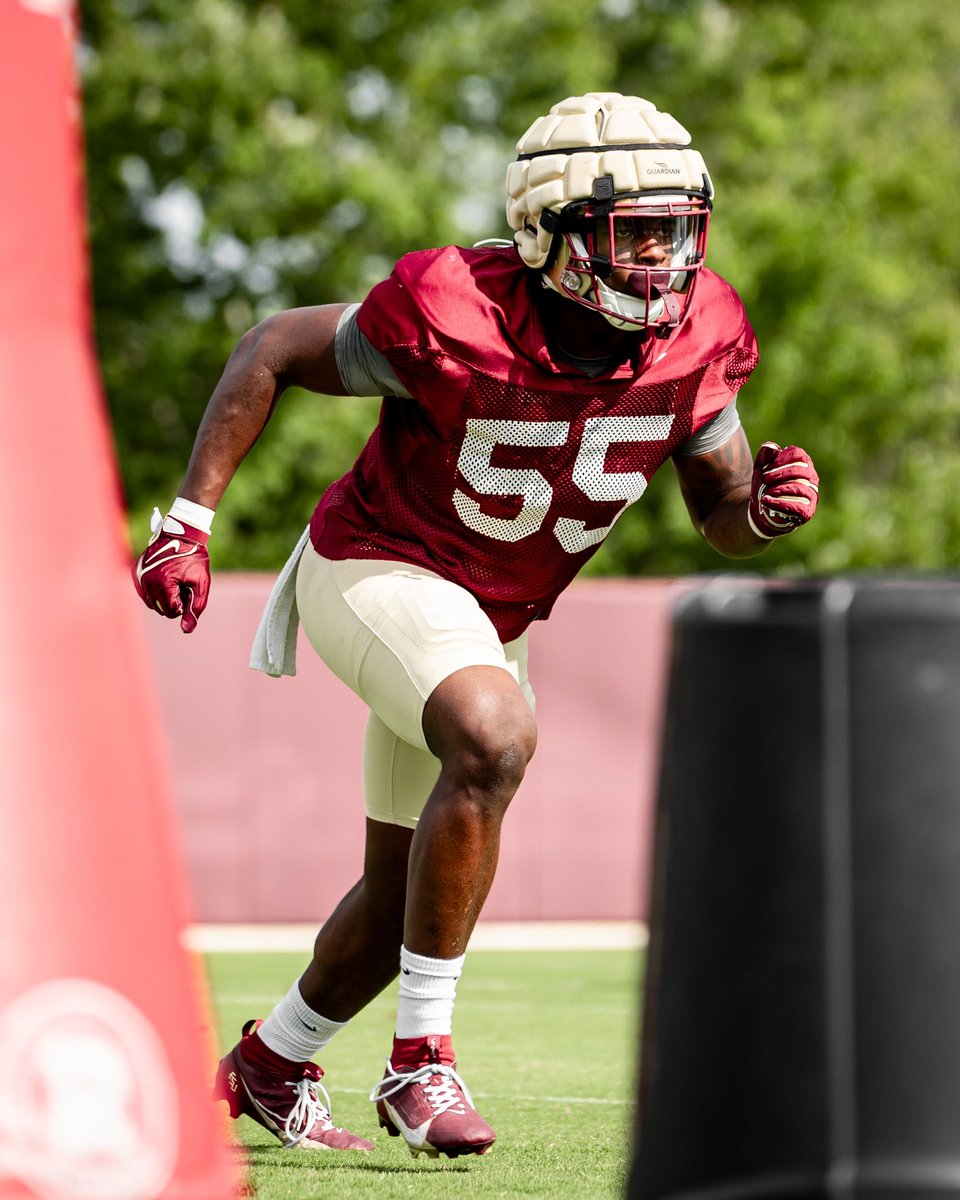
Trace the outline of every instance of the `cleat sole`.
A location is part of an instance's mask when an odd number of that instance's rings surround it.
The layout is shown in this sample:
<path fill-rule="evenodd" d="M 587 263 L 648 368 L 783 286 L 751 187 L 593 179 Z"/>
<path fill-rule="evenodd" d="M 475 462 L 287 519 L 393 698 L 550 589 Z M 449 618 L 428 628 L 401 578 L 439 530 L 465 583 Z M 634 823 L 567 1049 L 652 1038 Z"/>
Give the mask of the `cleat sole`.
<path fill-rule="evenodd" d="M 457 1148 L 441 1151 L 447 1158 L 456 1158 L 468 1155 L 482 1155 L 487 1153 L 492 1148 L 493 1142 L 478 1146 L 473 1146 Z"/>
<path fill-rule="evenodd" d="M 422 1154 L 432 1159 L 436 1159 L 442 1156 L 453 1159 L 469 1155 L 484 1155 L 492 1148 L 493 1142 L 478 1146 L 469 1146 L 441 1149 L 428 1145 L 417 1147 L 408 1144 L 411 1156 L 415 1159 Z"/>

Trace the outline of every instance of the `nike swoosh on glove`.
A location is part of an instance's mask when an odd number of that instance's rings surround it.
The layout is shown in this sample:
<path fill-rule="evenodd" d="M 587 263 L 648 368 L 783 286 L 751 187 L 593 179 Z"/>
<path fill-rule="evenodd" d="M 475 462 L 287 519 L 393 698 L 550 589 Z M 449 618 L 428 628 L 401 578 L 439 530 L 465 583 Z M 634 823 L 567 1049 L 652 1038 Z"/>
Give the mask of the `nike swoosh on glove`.
<path fill-rule="evenodd" d="M 809 454 L 798 446 L 781 447 L 776 442 L 766 442 L 760 447 L 754 462 L 748 520 L 755 534 L 766 540 L 788 533 L 809 521 L 816 512 L 819 495 L 819 476 Z"/>
<path fill-rule="evenodd" d="M 209 534 L 168 515 L 162 519 L 159 510 L 155 508 L 151 521 L 152 536 L 147 546 L 134 563 L 132 573 L 137 592 L 146 605 L 171 619 L 180 618 L 183 633 L 192 633 L 208 601 L 210 582 L 209 558 L 207 548 Z"/>

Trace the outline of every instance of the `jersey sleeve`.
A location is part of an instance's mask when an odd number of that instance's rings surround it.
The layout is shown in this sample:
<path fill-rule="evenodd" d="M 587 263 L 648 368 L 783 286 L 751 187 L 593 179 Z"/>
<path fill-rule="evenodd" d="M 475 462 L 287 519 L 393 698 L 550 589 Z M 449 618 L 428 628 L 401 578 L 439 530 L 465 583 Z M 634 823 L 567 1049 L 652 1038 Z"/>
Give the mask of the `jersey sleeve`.
<path fill-rule="evenodd" d="M 359 328 L 356 318 L 360 305 L 355 304 L 343 311 L 337 327 L 335 341 L 335 352 L 338 371 L 349 394 L 357 396 L 397 396 L 410 399 L 410 394 L 400 381 L 386 357 L 375 348 Z"/>
<path fill-rule="evenodd" d="M 681 456 L 695 456 L 710 453 L 726 443 L 729 439 L 741 426 L 735 398 L 715 416 L 709 420 L 683 445 L 675 453 Z"/>
<path fill-rule="evenodd" d="M 689 350 L 689 363 L 701 373 L 693 408 L 690 435 L 695 437 L 730 407 L 759 362 L 757 342 L 740 297 L 728 282 L 708 271 L 704 284 L 695 297 L 695 306 L 682 333 L 682 341 Z M 680 453 L 691 453 L 685 446 Z"/>
<path fill-rule="evenodd" d="M 711 275 L 712 288 L 706 294 L 707 303 L 702 311 L 696 314 L 698 334 L 705 347 L 714 347 L 705 354 L 708 365 L 700 391 L 703 399 L 720 399 L 724 406 L 735 397 L 755 368 L 759 360 L 757 341 L 741 299 L 733 287 L 719 276 Z"/>
<path fill-rule="evenodd" d="M 700 390 L 700 399 L 709 402 L 720 400 L 724 407 L 735 397 L 751 375 L 759 360 L 756 342 L 752 330 L 748 325 L 741 339 L 722 355 L 708 365 Z"/>
<path fill-rule="evenodd" d="M 391 275 L 372 289 L 356 314 L 357 327 L 374 349 L 384 357 L 409 395 L 416 396 L 419 390 L 418 385 L 436 373 L 442 362 L 443 354 L 428 316 L 427 297 L 423 295 L 423 281 L 415 276 L 407 260 L 423 256 L 411 255 L 400 260 Z"/>

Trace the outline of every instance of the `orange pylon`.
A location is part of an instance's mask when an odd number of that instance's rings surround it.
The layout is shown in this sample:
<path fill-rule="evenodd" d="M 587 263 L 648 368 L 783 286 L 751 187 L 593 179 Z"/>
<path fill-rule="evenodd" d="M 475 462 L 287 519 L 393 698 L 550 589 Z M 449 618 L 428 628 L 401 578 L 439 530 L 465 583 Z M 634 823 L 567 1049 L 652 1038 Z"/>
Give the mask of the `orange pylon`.
<path fill-rule="evenodd" d="M 216 1200 L 230 1196 L 236 1182 L 209 1093 L 207 1010 L 181 937 L 189 909 L 168 771 L 136 597 L 131 589 L 117 471 L 92 347 L 72 5 L 66 0 L 0 0 L 0 816 L 0 1199 L 34 1196 L 49 1200 Z"/>

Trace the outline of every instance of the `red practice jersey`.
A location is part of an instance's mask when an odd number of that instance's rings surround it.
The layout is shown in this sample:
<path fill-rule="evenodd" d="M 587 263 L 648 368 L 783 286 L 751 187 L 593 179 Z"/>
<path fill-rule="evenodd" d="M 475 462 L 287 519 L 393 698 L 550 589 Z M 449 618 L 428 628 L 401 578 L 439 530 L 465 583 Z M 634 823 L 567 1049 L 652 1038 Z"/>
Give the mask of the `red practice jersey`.
<path fill-rule="evenodd" d="M 505 642 L 518 637 L 532 620 L 546 618 L 558 596 L 595 551 L 627 505 L 639 499 L 656 470 L 702 426 L 729 404 L 757 362 L 756 342 L 738 295 L 721 277 L 702 269 L 686 321 L 666 340 L 653 340 L 643 362 L 627 362 L 593 379 L 550 353 L 532 290 L 541 284 L 512 247 L 444 248 L 405 255 L 388 279 L 374 288 L 357 313 L 359 328 L 387 359 L 413 399 L 385 397 L 378 425 L 351 471 L 326 491 L 311 520 L 312 544 L 324 557 L 393 559 L 415 563 L 461 585 L 475 596 Z"/>

